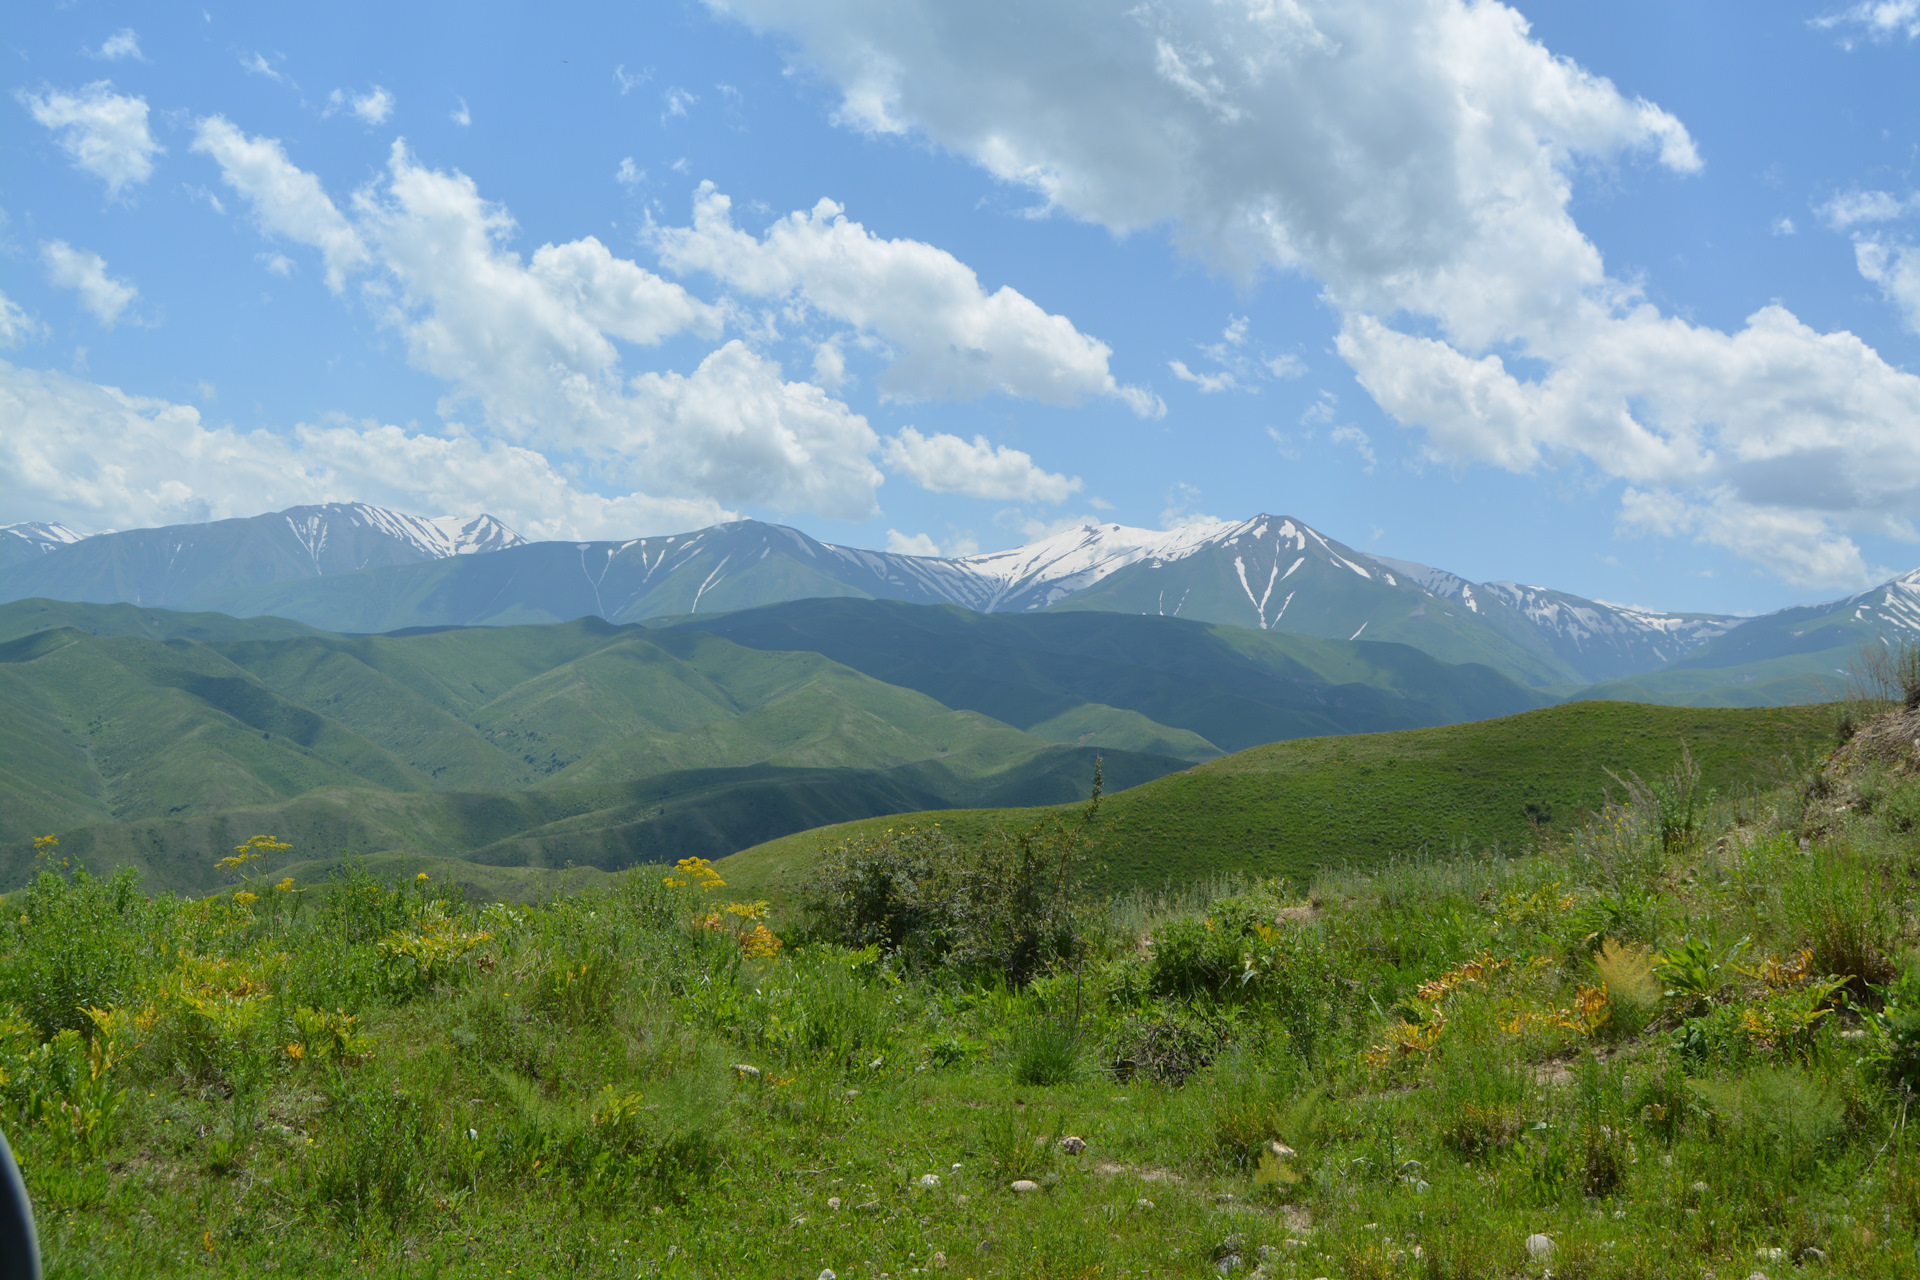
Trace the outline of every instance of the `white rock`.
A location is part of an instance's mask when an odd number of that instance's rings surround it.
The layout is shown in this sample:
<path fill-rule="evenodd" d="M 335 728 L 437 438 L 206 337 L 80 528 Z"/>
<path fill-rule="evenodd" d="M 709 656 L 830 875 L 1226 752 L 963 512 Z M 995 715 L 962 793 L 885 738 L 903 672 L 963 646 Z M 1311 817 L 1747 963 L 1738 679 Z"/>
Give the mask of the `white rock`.
<path fill-rule="evenodd" d="M 1784 1259 L 1785 1255 L 1784 1249 L 1777 1247 L 1763 1247 L 1756 1250 L 1756 1257 L 1764 1261 L 1778 1261 Z"/>
<path fill-rule="evenodd" d="M 836 1197 L 829 1197 L 826 1202 L 829 1209 L 837 1211 L 841 1206 L 842 1202 L 840 1198 Z"/>
<path fill-rule="evenodd" d="M 1136 1208 L 1143 1210 L 1150 1210 L 1156 1206 L 1152 1200 L 1145 1198 L 1140 1198 L 1136 1200 Z"/>
<path fill-rule="evenodd" d="M 921 1187 L 930 1189 L 937 1188 L 940 1184 L 940 1178 L 937 1174 L 929 1173 L 921 1176 L 918 1183 Z"/>
<path fill-rule="evenodd" d="M 829 1268 L 825 1268 L 819 1274 L 817 1280 L 837 1280 L 836 1273 Z"/>
<path fill-rule="evenodd" d="M 750 1064 L 738 1063 L 732 1065 L 732 1070 L 737 1078 L 759 1080 L 762 1076 L 762 1072 L 758 1067 Z"/>
<path fill-rule="evenodd" d="M 1039 1191 L 1039 1185 L 1031 1180 L 1021 1179 L 1011 1182 L 1010 1189 L 1016 1193 L 1030 1193 Z"/>
<path fill-rule="evenodd" d="M 1555 1248 L 1553 1240 L 1545 1234 L 1535 1233 L 1526 1238 L 1524 1247 L 1530 1258 L 1539 1261 L 1545 1261 L 1551 1258 Z"/>
<path fill-rule="evenodd" d="M 1059 1145 L 1063 1151 L 1070 1155 L 1079 1155 L 1085 1151 L 1087 1145 L 1084 1140 L 1076 1136 L 1069 1135 L 1060 1140 Z"/>
<path fill-rule="evenodd" d="M 929 1264 L 932 1268 L 939 1269 L 944 1269 L 947 1265 L 947 1258 L 943 1251 L 936 1251 L 929 1260 Z"/>

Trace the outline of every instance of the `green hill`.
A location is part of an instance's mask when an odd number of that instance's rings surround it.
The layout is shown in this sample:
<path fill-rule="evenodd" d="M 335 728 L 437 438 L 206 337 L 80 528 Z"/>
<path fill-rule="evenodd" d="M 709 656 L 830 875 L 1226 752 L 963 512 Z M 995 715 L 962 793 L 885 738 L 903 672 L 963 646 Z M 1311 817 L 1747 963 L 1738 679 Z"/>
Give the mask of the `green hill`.
<path fill-rule="evenodd" d="M 1563 832 L 1603 802 L 1610 784 L 1605 769 L 1651 778 L 1673 767 L 1684 741 L 1702 772 L 1703 784 L 1724 793 L 1778 782 L 1831 743 L 1833 716 L 1829 708 L 1695 709 L 1584 701 L 1499 719 L 1439 728 L 1279 742 L 1238 753 L 1109 796 L 1103 810 L 1113 829 L 1103 874 L 1109 888 L 1187 882 L 1227 872 L 1303 879 L 1316 869 L 1377 866 L 1396 858 L 1450 852 L 1462 846 L 1518 851 L 1546 832 Z M 858 831 L 933 820 L 964 830 L 996 822 L 1020 825 L 1041 815 L 1039 810 L 979 810 L 882 818 L 784 837 L 725 859 L 721 871 L 740 893 L 792 894 L 819 847 Z"/>
<path fill-rule="evenodd" d="M 197 891 L 213 884 L 212 861 L 259 830 L 293 841 L 292 859 L 408 852 L 504 867 L 615 869 L 639 861 L 721 856 L 775 836 L 864 816 L 947 807 L 1059 803 L 1084 795 L 1096 753 L 1105 756 L 1111 786 L 1122 789 L 1247 744 L 1286 737 L 1459 720 L 1530 705 L 1539 699 L 1485 668 L 1447 666 L 1403 646 L 1317 641 L 1165 619 L 1110 615 L 985 616 L 954 608 L 823 599 L 651 628 L 586 619 L 546 626 L 425 629 L 376 637 L 329 634 L 283 620 L 32 600 L 0 606 L 0 884 L 32 875 L 31 837 L 59 831 L 64 854 L 96 868 L 137 864 L 151 886 Z"/>
<path fill-rule="evenodd" d="M 678 623 L 675 629 L 716 635 L 758 649 L 814 651 L 885 682 L 915 689 L 949 706 L 975 710 L 1032 732 L 1067 715 L 1068 732 L 1079 728 L 1071 713 L 1088 705 L 1125 710 L 1230 751 L 1288 738 L 1416 727 L 1512 714 L 1550 701 L 1484 666 L 1446 664 L 1406 645 L 1328 640 L 1162 617 L 1094 612 L 983 614 L 953 606 L 921 606 L 874 600 L 804 600 Z M 1112 744 L 1165 751 L 1181 740 L 1170 737 Z"/>

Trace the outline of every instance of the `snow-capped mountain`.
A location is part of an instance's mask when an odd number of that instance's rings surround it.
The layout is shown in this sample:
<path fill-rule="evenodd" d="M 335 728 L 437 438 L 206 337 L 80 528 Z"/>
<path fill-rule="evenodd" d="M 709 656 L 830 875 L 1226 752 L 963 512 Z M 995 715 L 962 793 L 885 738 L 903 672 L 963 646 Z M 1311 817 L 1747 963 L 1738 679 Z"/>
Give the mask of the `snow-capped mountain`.
<path fill-rule="evenodd" d="M 1154 531 L 1109 523 L 1068 529 L 1011 550 L 958 557 L 919 557 L 825 543 L 788 527 L 743 520 L 686 533 L 615 541 L 529 543 L 489 516 L 422 518 L 364 504 L 327 504 L 237 520 L 78 537 L 55 526 L 10 526 L 0 532 L 0 600 L 36 596 L 284 616 L 331 630 L 369 632 L 428 625 L 491 625 L 597 616 L 618 622 L 736 610 L 807 597 L 849 596 L 952 605 L 979 612 L 1082 610 L 1154 614 L 1349 641 L 1402 642 L 1449 662 L 1480 662 L 1536 687 L 1576 687 L 1679 667 L 1726 666 L 1827 649 L 1891 631 L 1920 634 L 1920 570 L 1844 600 L 1752 620 L 1638 610 L 1513 581 L 1474 582 L 1444 569 L 1356 550 L 1291 517 L 1268 515 Z"/>
<path fill-rule="evenodd" d="M 208 597 L 236 587 L 336 575 L 367 568 L 430 561 L 521 546 L 525 540 L 489 515 L 422 518 L 362 503 L 330 503 L 211 523 L 116 531 L 81 537 L 57 525 L 12 525 L 0 547 L 36 545 L 38 553 L 0 558 L 0 597 L 12 599 L 34 596 L 93 602 L 126 602 L 159 607 L 199 607 Z"/>
<path fill-rule="evenodd" d="M 25 522 L 0 526 L 0 534 L 9 539 L 17 539 L 39 551 L 45 551 L 78 541 L 84 536 L 61 524 L 44 522 Z"/>

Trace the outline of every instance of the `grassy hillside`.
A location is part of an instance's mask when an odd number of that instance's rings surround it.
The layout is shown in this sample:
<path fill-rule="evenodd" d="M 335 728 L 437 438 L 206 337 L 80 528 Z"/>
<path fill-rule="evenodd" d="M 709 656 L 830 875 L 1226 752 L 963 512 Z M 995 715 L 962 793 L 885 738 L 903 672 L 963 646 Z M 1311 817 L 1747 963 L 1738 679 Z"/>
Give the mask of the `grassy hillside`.
<path fill-rule="evenodd" d="M 0 612 L 0 827 L 0 883 L 18 883 L 34 836 L 60 830 L 87 866 L 140 865 L 155 888 L 204 889 L 211 859 L 256 830 L 297 837 L 304 856 L 402 850 L 509 865 L 621 867 L 637 860 L 723 855 L 773 836 L 855 817 L 937 807 L 1060 802 L 1084 793 L 1095 752 L 1105 754 L 1115 786 L 1134 785 L 1234 746 L 1286 736 L 1457 720 L 1533 704 L 1537 698 L 1484 668 L 1451 668 L 1404 647 L 1317 641 L 1159 619 L 1106 615 L 989 617 L 951 608 L 818 600 L 665 627 L 616 626 L 593 618 L 552 626 L 431 629 L 386 636 L 329 635 L 286 621 L 24 600 Z"/>
<path fill-rule="evenodd" d="M 814 651 L 880 680 L 920 691 L 951 707 L 971 709 L 1028 730 L 1087 704 L 1117 708 L 1201 737 L 1220 750 L 1234 750 L 1286 738 L 1448 723 L 1527 710 L 1549 700 L 1480 665 L 1448 665 L 1408 646 L 1323 640 L 1162 617 L 1092 612 L 1048 614 L 982 614 L 952 606 L 929 607 L 870 600 L 805 600 L 679 623 L 675 630 L 714 634 L 756 649 Z M 1144 741 L 1113 743 L 1143 750 Z"/>
<path fill-rule="evenodd" d="M 475 903 L 441 876 L 476 870 L 392 859 L 330 883 L 242 884 L 203 900 L 146 899 L 132 884 L 47 874 L 0 911 L 0 1120 L 25 1172 L 50 1277 L 119 1276 L 854 1278 L 1380 1280 L 1649 1279 L 1796 1275 L 1911 1280 L 1920 1251 L 1920 960 L 1914 900 L 1920 783 L 1906 763 L 1864 769 L 1846 799 L 1788 788 L 1709 806 L 1691 835 L 1665 839 L 1656 807 L 1627 807 L 1518 859 L 1446 858 L 1314 878 L 1304 893 L 1249 881 L 1074 901 L 1035 967 L 1011 970 L 993 940 L 1030 932 L 1032 900 L 975 879 L 941 927 L 862 946 L 870 893 L 853 891 L 813 930 L 768 925 L 749 896 L 701 875 L 567 873 L 572 892 L 535 906 Z M 1761 732 L 1749 760 L 1719 758 L 1726 777 L 1764 771 L 1772 744 Z M 1566 745 L 1536 723 L 1532 745 Z"/>
<path fill-rule="evenodd" d="M 1109 887 L 1152 886 L 1231 872 L 1304 879 L 1320 868 L 1377 866 L 1398 856 L 1445 854 L 1461 846 L 1516 851 L 1568 829 L 1601 805 L 1611 783 L 1603 770 L 1653 777 L 1671 768 L 1685 742 L 1709 786 L 1723 793 L 1776 783 L 1807 758 L 1832 746 L 1834 713 L 1822 706 L 1742 710 L 1688 709 L 1620 703 L 1582 702 L 1484 722 L 1392 733 L 1298 740 L 1253 748 L 1109 796 L 1104 810 L 1113 830 L 1103 879 Z M 855 831 L 901 825 L 915 818 L 891 817 L 787 836 L 725 859 L 722 872 L 745 893 L 788 894 L 804 881 L 819 846 Z M 920 815 L 964 834 L 992 822 L 1022 824 L 1036 815 L 1027 812 L 979 811 Z"/>

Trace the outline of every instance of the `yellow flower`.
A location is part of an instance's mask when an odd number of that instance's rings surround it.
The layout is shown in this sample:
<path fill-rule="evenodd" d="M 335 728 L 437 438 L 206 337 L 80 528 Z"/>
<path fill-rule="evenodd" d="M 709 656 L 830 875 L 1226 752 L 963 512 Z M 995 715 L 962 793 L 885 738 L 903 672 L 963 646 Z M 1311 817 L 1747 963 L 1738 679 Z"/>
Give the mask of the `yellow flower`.
<path fill-rule="evenodd" d="M 286 1053 L 290 1059 L 299 1060 L 304 1058 L 306 1051 L 304 1044 L 297 1042 L 286 1044 Z"/>
<path fill-rule="evenodd" d="M 429 875 L 424 871 L 416 874 L 415 880 L 417 884 L 425 884 L 429 879 Z"/>
<path fill-rule="evenodd" d="M 258 900 L 258 895 L 247 891 L 242 890 L 235 892 L 233 896 L 236 902 L 242 905 L 250 905 Z"/>
<path fill-rule="evenodd" d="M 293 891 L 295 884 L 294 878 L 289 875 L 275 885 L 275 890 L 285 893 L 289 893 Z"/>

